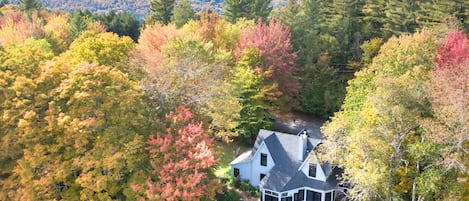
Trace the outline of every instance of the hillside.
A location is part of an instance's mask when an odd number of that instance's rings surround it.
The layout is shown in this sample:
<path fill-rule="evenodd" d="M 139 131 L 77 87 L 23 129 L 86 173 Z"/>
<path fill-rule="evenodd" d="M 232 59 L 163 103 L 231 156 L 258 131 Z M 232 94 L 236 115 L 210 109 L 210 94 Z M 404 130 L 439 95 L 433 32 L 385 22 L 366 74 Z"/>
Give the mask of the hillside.
<path fill-rule="evenodd" d="M 112 10 L 119 12 L 120 11 L 128 11 L 135 14 L 139 19 L 143 19 L 145 15 L 150 12 L 149 3 L 150 0 L 84 0 L 80 1 L 70 0 L 40 0 L 43 4 L 44 7 L 51 9 L 57 9 L 67 11 L 84 10 L 88 10 L 93 13 L 97 13 L 102 14 Z M 222 13 L 224 0 L 189 0 L 197 12 L 209 6 L 213 10 L 220 14 Z M 286 3 L 286 0 L 273 0 L 273 5 L 278 6 Z M 19 0 L 10 0 L 11 3 L 15 3 Z"/>

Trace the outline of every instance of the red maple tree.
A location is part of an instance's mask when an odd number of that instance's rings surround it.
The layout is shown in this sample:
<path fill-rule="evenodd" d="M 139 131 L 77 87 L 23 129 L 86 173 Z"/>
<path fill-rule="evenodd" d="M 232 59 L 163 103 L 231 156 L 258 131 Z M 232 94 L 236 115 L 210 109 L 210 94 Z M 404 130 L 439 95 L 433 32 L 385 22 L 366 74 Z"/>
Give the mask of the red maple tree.
<path fill-rule="evenodd" d="M 453 30 L 448 33 L 447 38 L 441 45 L 436 54 L 434 63 L 435 63 L 437 68 L 455 67 L 462 62 L 469 59 L 469 45 L 467 37 L 466 39 L 466 34 L 457 30 Z"/>
<path fill-rule="evenodd" d="M 291 33 L 288 27 L 284 27 L 280 20 L 273 19 L 267 24 L 266 24 L 259 20 L 256 26 L 242 35 L 239 43 L 234 53 L 239 57 L 242 53 L 244 49 L 251 47 L 258 49 L 263 61 L 262 69 L 267 80 L 278 83 L 278 88 L 282 93 L 294 98 L 299 90 L 298 79 L 292 74 L 297 70 L 297 65 L 295 64 L 297 57 L 297 53 L 292 51 L 292 46 L 290 42 Z"/>
<path fill-rule="evenodd" d="M 150 161 L 153 168 L 153 179 L 148 178 L 145 186 L 144 186 L 146 197 L 151 200 L 199 200 L 203 197 L 213 198 L 218 188 L 218 184 L 217 180 L 210 178 L 208 174 L 210 168 L 217 163 L 213 150 L 213 141 L 204 131 L 201 122 L 195 122 L 193 114 L 188 109 L 181 106 L 166 116 L 166 122 L 167 128 L 165 133 L 157 133 L 157 135 L 149 139 L 147 143 L 150 156 Z M 143 189 L 135 186 L 134 190 L 140 191 Z"/>

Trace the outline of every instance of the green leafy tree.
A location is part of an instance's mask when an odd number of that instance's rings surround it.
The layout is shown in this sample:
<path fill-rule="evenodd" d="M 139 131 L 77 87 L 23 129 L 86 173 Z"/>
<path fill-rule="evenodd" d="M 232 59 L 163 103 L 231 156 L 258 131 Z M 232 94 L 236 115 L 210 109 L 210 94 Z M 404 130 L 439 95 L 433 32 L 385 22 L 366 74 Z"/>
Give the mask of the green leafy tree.
<path fill-rule="evenodd" d="M 150 19 L 151 23 L 158 22 L 165 25 L 169 23 L 171 20 L 173 15 L 173 11 L 175 3 L 175 0 L 151 0 L 150 3 L 150 9 L 151 13 L 150 15 Z"/>
<path fill-rule="evenodd" d="M 239 101 L 242 106 L 240 113 L 239 121 L 236 131 L 242 136 L 249 139 L 253 138 L 259 129 L 267 129 L 273 126 L 273 116 L 268 111 L 268 99 L 267 94 L 271 93 L 270 90 L 276 90 L 268 87 L 263 87 L 263 78 L 258 69 L 262 64 L 262 59 L 258 50 L 254 48 L 248 48 L 243 51 L 243 53 L 237 64 L 236 70 L 232 82 L 233 82 L 240 97 Z"/>
<path fill-rule="evenodd" d="M 184 1 L 180 1 L 176 6 L 174 10 L 174 14 L 172 18 L 172 20 L 177 27 L 180 28 L 190 20 L 194 20 L 198 18 L 198 17 L 195 11 L 191 5 L 190 4 L 188 0 L 182 0 Z"/>

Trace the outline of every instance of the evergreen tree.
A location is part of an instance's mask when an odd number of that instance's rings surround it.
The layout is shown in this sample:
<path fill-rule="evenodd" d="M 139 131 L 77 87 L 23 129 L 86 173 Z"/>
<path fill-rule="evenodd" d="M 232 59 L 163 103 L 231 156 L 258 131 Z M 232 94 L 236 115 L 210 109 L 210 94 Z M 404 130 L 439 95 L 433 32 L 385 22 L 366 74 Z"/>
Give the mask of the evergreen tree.
<path fill-rule="evenodd" d="M 9 1 L 7 0 L 0 0 L 0 8 L 6 5 L 7 4 L 9 4 Z"/>
<path fill-rule="evenodd" d="M 190 20 L 193 19 L 197 19 L 197 15 L 195 11 L 191 5 L 190 4 L 188 0 L 183 0 L 177 4 L 175 9 L 174 10 L 174 14 L 172 20 L 176 26 L 176 27 L 180 28 Z"/>
<path fill-rule="evenodd" d="M 249 19 L 257 20 L 260 18 L 264 21 L 268 21 L 268 19 L 267 19 L 271 11 L 272 11 L 271 0 L 253 0 L 251 5 L 250 8 L 251 16 Z"/>
<path fill-rule="evenodd" d="M 72 40 L 78 37 L 81 33 L 82 32 L 86 30 L 90 21 L 91 21 L 89 17 L 85 15 L 80 11 L 78 11 L 71 14 L 68 20 L 70 25 L 70 37 Z"/>
<path fill-rule="evenodd" d="M 294 25 L 300 20 L 298 20 L 301 9 L 300 5 L 297 0 L 288 0 L 287 4 L 286 6 L 281 8 L 279 17 L 281 21 L 293 31 L 292 28 L 293 30 L 296 26 Z"/>
<path fill-rule="evenodd" d="M 18 6 L 21 11 L 26 12 L 31 12 L 33 10 L 38 10 L 42 8 L 42 3 L 40 1 L 36 0 L 19 0 L 18 2 Z"/>
<path fill-rule="evenodd" d="M 225 19 L 228 21 L 233 23 L 237 21 L 238 19 L 243 17 L 248 18 L 250 10 L 249 9 L 250 0 L 225 0 L 224 13 Z"/>
<path fill-rule="evenodd" d="M 33 11 L 37 11 L 41 9 L 42 8 L 42 4 L 40 1 L 36 0 L 19 0 L 18 2 L 18 6 L 20 10 L 21 11 L 26 12 L 30 21 L 32 20 L 32 13 Z"/>
<path fill-rule="evenodd" d="M 266 22 L 268 17 L 272 9 L 271 0 L 225 0 L 225 6 L 224 14 L 226 20 L 233 23 L 237 21 L 238 19 L 243 17 L 247 19 L 251 19 L 256 20 L 262 18 Z"/>
<path fill-rule="evenodd" d="M 417 12 L 418 8 L 418 3 L 414 0 L 410 1 L 406 0 L 394 0 L 387 3 L 385 9 L 385 13 L 386 17 L 383 26 L 383 30 L 386 38 L 387 38 L 393 35 L 399 35 L 409 33 L 413 33 L 417 30 L 418 26 L 416 19 Z"/>
<path fill-rule="evenodd" d="M 369 39 L 378 37 L 381 38 L 384 36 L 382 32 L 382 29 L 386 15 L 384 11 L 385 6 L 387 1 L 383 0 L 365 0 L 363 5 L 362 10 L 363 15 L 360 17 L 360 21 L 361 19 L 363 25 L 362 30 L 364 40 L 369 40 Z"/>
<path fill-rule="evenodd" d="M 150 20 L 152 23 L 157 22 L 167 25 L 171 20 L 173 15 L 173 11 L 175 2 L 175 0 L 151 0 L 150 3 L 150 9 L 151 13 L 150 16 Z"/>
<path fill-rule="evenodd" d="M 468 21 L 469 3 L 468 1 L 460 0 L 430 0 L 428 1 L 424 1 L 419 4 L 419 9 L 416 15 L 417 19 L 416 21 L 419 26 L 424 27 L 435 27 L 453 21 L 458 22 L 468 31 L 467 27 L 469 23 Z"/>
<path fill-rule="evenodd" d="M 140 23 L 139 22 L 135 15 L 132 14 L 128 12 L 118 13 L 117 14 L 113 11 L 112 11 L 105 15 L 101 15 L 94 17 L 97 19 L 106 27 L 106 31 L 112 32 L 117 34 L 120 36 L 127 36 L 131 37 L 134 41 L 137 41 L 139 34 Z"/>

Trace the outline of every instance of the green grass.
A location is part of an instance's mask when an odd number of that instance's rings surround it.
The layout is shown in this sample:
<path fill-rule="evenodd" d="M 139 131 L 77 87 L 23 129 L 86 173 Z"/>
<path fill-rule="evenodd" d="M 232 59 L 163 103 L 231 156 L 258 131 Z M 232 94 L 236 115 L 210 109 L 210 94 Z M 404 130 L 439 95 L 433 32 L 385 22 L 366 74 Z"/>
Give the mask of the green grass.
<path fill-rule="evenodd" d="M 224 193 L 216 195 L 216 200 L 225 201 L 239 201 L 241 197 L 240 195 L 240 191 L 233 188 L 234 187 L 233 180 L 230 175 L 230 162 L 236 158 L 236 150 L 239 149 L 239 154 L 243 153 L 251 147 L 241 142 L 236 141 L 228 143 L 217 141 L 215 143 L 215 151 L 219 154 L 218 158 L 220 159 L 217 166 L 214 169 L 214 173 L 216 177 L 220 179 L 223 179 L 228 182 L 224 184 Z"/>
<path fill-rule="evenodd" d="M 219 178 L 229 178 L 230 176 L 230 168 L 229 163 L 236 158 L 235 152 L 239 147 L 239 155 L 249 149 L 248 145 L 238 142 L 235 141 L 230 143 L 220 142 L 217 141 L 215 144 L 215 147 L 217 151 L 220 155 L 219 156 L 220 161 L 219 161 L 217 166 L 215 167 L 214 172 L 215 176 Z"/>

